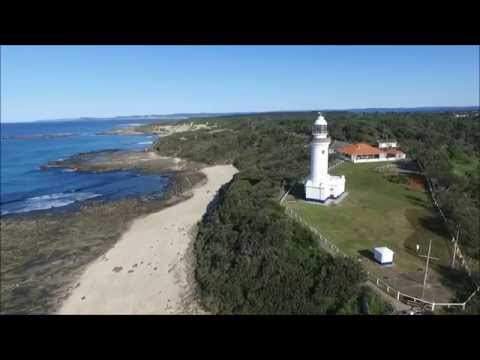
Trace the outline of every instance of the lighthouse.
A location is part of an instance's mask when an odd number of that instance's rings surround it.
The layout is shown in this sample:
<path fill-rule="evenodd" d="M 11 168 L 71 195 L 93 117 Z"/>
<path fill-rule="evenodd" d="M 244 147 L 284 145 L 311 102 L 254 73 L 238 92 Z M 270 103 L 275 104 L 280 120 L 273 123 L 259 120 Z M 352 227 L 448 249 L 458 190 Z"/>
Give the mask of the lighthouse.
<path fill-rule="evenodd" d="M 333 176 L 328 173 L 328 159 L 330 139 L 328 136 L 328 125 L 323 115 L 320 113 L 312 128 L 311 154 L 310 163 L 310 174 L 305 183 L 305 191 L 306 199 L 324 203 L 328 200 L 337 198 L 345 192 L 345 176 Z"/>

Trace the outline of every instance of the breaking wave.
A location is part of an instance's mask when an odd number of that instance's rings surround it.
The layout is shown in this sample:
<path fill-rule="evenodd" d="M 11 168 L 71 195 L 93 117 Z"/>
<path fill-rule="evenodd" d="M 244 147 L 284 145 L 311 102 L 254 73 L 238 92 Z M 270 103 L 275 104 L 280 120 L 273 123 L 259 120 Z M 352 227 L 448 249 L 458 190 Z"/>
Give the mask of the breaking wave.
<path fill-rule="evenodd" d="M 101 196 L 100 194 L 85 192 L 73 192 L 71 193 L 57 193 L 33 197 L 20 200 L 8 204 L 9 210 L 1 210 L 1 215 L 19 213 L 23 213 L 38 210 L 45 210 L 65 206 L 77 202 L 82 201 L 96 197 Z"/>

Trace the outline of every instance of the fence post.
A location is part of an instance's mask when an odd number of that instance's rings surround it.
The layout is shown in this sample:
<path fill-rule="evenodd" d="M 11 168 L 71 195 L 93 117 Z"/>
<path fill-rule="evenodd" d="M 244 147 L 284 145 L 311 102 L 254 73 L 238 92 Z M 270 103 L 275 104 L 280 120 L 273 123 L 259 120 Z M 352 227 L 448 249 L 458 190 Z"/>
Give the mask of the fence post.
<path fill-rule="evenodd" d="M 433 312 L 435 308 L 435 303 L 432 303 L 431 306 Z"/>
<path fill-rule="evenodd" d="M 376 285 L 379 286 L 379 280 L 377 277 L 376 281 Z"/>
<path fill-rule="evenodd" d="M 398 290 L 397 293 L 396 299 L 399 301 L 400 297 L 400 293 Z"/>

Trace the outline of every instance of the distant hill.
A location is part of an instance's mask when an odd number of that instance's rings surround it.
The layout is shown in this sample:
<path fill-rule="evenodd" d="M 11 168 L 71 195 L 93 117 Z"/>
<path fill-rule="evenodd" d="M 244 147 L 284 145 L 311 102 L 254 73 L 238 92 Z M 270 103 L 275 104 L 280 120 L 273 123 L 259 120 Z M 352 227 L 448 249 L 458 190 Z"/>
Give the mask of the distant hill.
<path fill-rule="evenodd" d="M 58 119 L 38 120 L 34 122 L 61 122 L 90 121 L 101 121 L 124 120 L 140 120 L 173 119 L 186 119 L 190 117 L 199 117 L 214 116 L 218 114 L 209 114 L 205 113 L 195 114 L 182 114 L 178 114 L 156 115 L 135 115 L 127 116 L 105 117 L 82 117 L 78 118 Z"/>
<path fill-rule="evenodd" d="M 370 112 L 368 113 L 375 112 L 457 112 L 472 111 L 479 110 L 479 106 L 464 106 L 460 107 L 450 106 L 442 106 L 436 107 L 413 107 L 411 108 L 407 107 L 401 108 L 403 107 L 397 108 L 362 108 L 352 109 L 346 110 L 352 112 Z"/>
<path fill-rule="evenodd" d="M 191 118 L 206 117 L 212 117 L 226 115 L 233 115 L 244 114 L 242 113 L 173 113 L 175 114 L 151 115 L 131 115 L 127 116 L 105 117 L 83 117 L 77 118 L 55 119 L 38 120 L 34 122 L 64 122 L 87 121 L 101 121 L 124 120 L 178 120 Z"/>
<path fill-rule="evenodd" d="M 98 117 L 85 117 L 66 119 L 38 120 L 43 122 L 76 121 L 95 121 L 128 120 L 161 120 L 165 119 L 174 120 L 178 120 L 192 118 L 206 117 L 227 116 L 258 114 L 298 113 L 317 111 L 337 111 L 360 112 L 370 113 L 379 112 L 383 113 L 390 112 L 454 112 L 477 111 L 479 110 L 479 106 L 464 106 L 460 107 L 452 106 L 434 106 L 432 107 L 410 107 L 388 108 L 362 108 L 340 109 L 299 110 L 284 110 L 276 111 L 254 112 L 238 112 L 216 113 L 184 113 L 162 114 L 138 115 L 119 116 L 102 118 Z"/>

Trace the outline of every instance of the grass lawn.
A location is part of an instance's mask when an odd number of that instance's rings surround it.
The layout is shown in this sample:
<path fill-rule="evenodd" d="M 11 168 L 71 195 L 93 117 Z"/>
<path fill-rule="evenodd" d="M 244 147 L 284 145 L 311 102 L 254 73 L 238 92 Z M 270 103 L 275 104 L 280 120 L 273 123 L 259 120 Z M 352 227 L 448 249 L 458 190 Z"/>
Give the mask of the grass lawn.
<path fill-rule="evenodd" d="M 449 266 L 451 259 L 447 232 L 441 219 L 433 209 L 428 193 L 422 188 L 413 189 L 405 185 L 388 181 L 384 175 L 373 170 L 386 163 L 372 163 L 358 164 L 346 163 L 334 170 L 336 175 L 346 175 L 346 190 L 349 194 L 340 204 L 327 207 L 308 203 L 301 201 L 287 202 L 287 206 L 295 209 L 300 216 L 342 250 L 353 257 L 366 256 L 371 249 L 378 246 L 387 246 L 395 252 L 394 259 L 396 271 L 403 272 L 418 272 L 425 268 L 425 259 L 417 255 L 416 244 L 420 245 L 420 254 L 427 254 L 429 240 L 432 240 L 431 256 L 441 259 L 431 261 L 432 267 Z"/>

